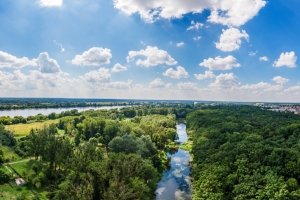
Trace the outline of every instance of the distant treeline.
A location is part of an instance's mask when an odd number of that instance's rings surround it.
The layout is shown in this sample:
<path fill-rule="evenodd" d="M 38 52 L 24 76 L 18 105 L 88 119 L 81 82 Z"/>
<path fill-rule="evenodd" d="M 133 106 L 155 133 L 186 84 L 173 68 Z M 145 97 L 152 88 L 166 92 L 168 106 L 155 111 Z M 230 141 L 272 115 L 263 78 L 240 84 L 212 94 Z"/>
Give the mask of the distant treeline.
<path fill-rule="evenodd" d="M 125 107 L 116 112 L 114 119 L 118 119 L 117 118 L 121 119 L 125 117 L 129 117 L 131 118 L 137 116 L 144 116 L 150 114 L 157 114 L 162 115 L 175 114 L 177 120 L 178 119 L 185 118 L 187 113 L 192 111 L 194 109 L 188 108 L 151 108 L 151 106 L 135 106 L 133 107 Z M 23 123 L 23 124 L 35 122 L 42 122 L 48 120 L 59 119 L 63 117 L 70 116 L 79 116 L 85 113 L 91 112 L 93 111 L 86 111 L 80 112 L 79 113 L 77 109 L 74 109 L 70 110 L 64 111 L 60 113 L 55 113 L 53 112 L 47 115 L 39 114 L 32 116 L 25 117 L 21 116 L 16 116 L 12 118 L 8 116 L 1 116 L 0 119 L 0 124 L 6 125 L 17 124 Z M 98 110 L 97 112 L 101 113 L 102 112 L 106 112 L 104 111 Z M 119 110 L 117 109 L 112 109 L 115 110 Z"/>

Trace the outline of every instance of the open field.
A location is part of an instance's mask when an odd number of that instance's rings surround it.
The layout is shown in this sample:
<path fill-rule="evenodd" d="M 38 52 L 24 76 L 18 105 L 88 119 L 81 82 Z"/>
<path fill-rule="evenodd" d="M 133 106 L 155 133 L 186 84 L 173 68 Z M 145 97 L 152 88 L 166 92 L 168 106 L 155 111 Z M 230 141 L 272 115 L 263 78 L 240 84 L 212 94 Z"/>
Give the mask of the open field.
<path fill-rule="evenodd" d="M 24 185 L 25 186 L 18 186 L 11 181 L 11 182 L 14 187 L 11 187 L 8 183 L 6 184 L 0 185 L 0 199 L 3 200 L 9 200 L 24 199 L 29 200 L 34 198 L 35 195 L 38 199 L 44 200 L 42 199 L 47 199 L 46 194 L 44 191 L 37 190 L 33 190 L 33 193 L 31 189 Z"/>
<path fill-rule="evenodd" d="M 54 123 L 58 123 L 59 121 L 59 119 L 55 119 L 57 120 L 49 120 L 42 122 L 38 122 L 26 124 L 22 124 L 8 125 L 5 126 L 5 129 L 14 132 L 14 135 L 16 138 L 28 135 L 31 129 L 39 129 L 43 127 L 44 125 L 48 125 Z"/>
<path fill-rule="evenodd" d="M 26 173 L 26 176 L 32 177 L 31 176 L 35 175 L 35 173 L 32 169 L 32 165 L 35 164 L 38 168 L 38 172 L 41 171 L 42 167 L 42 162 L 37 160 L 35 160 L 31 159 L 33 160 L 28 160 L 24 162 L 19 162 L 11 164 L 9 166 L 14 169 L 22 176 L 24 176 Z"/>
<path fill-rule="evenodd" d="M 12 177 L 10 172 L 5 167 L 1 167 L 0 170 L 5 172 L 6 174 L 10 175 L 11 181 L 10 179 L 11 186 L 10 184 L 6 184 L 0 185 L 0 199 L 7 200 L 15 199 L 23 197 L 22 199 L 33 199 L 35 195 L 38 199 L 47 199 L 46 195 L 46 191 L 42 190 L 32 189 L 25 185 L 21 186 L 17 186 L 15 183 L 14 178 L 19 177 L 19 176 L 14 173 L 16 177 Z M 38 166 L 38 171 L 40 171 L 42 167 L 42 162 L 34 160 L 28 160 L 26 161 L 17 163 L 9 165 L 9 168 L 12 172 L 12 168 L 16 170 L 26 182 L 27 177 L 31 177 L 35 176 L 35 173 L 31 168 L 32 165 L 35 164 Z M 26 174 L 26 178 L 23 176 Z"/>

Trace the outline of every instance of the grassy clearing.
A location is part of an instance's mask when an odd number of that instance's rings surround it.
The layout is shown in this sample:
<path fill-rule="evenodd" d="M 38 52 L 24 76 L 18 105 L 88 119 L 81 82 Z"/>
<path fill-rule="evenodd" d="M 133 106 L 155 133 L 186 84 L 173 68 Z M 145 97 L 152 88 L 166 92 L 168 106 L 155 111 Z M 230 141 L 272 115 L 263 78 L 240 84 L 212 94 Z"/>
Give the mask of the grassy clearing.
<path fill-rule="evenodd" d="M 16 200 L 17 198 L 29 200 L 34 198 L 34 196 L 38 197 L 38 199 L 44 200 L 42 199 L 47 199 L 45 191 L 39 190 L 32 190 L 26 186 L 17 186 L 11 180 L 11 182 L 14 187 L 12 187 L 8 184 L 6 184 L 0 185 L 0 199 L 3 200 Z M 22 197 L 24 198 L 21 198 Z"/>
<path fill-rule="evenodd" d="M 11 177 L 10 183 L 11 183 L 13 187 L 12 187 L 8 184 L 6 184 L 0 185 L 0 199 L 7 200 L 15 199 L 19 198 L 26 199 L 32 199 L 35 197 L 42 200 L 47 199 L 46 195 L 47 193 L 45 190 L 41 189 L 42 190 L 33 189 L 25 185 L 21 186 L 17 186 L 15 183 L 14 178 L 19 177 L 17 174 L 16 177 L 12 177 L 10 172 L 6 169 L 3 167 L 1 167 L 0 170 L 2 170 L 6 173 Z M 26 181 L 27 177 L 33 177 L 37 175 L 35 173 L 31 168 L 32 165 L 35 164 L 38 166 L 38 171 L 40 171 L 41 170 L 43 165 L 41 161 L 32 160 L 28 160 L 28 161 L 12 164 L 9 166 L 10 170 L 14 169 L 20 174 L 22 178 Z M 23 176 L 26 175 L 25 177 Z"/>
<path fill-rule="evenodd" d="M 3 152 L 4 153 L 4 157 L 5 159 L 9 159 L 10 162 L 19 160 L 22 158 L 18 156 L 11 147 L 5 146 L 1 146 L 0 148 Z"/>
<path fill-rule="evenodd" d="M 53 123 L 58 123 L 59 121 L 59 119 L 54 119 L 56 120 L 49 120 L 42 122 L 36 122 L 27 124 L 23 124 L 7 125 L 5 127 L 6 130 L 10 130 L 10 131 L 14 132 L 14 135 L 16 138 L 28 135 L 31 129 L 39 129 L 43 127 L 45 125 L 49 125 Z"/>
<path fill-rule="evenodd" d="M 36 164 L 38 168 L 38 172 L 40 172 L 43 166 L 43 163 L 41 161 L 35 160 L 28 160 L 28 161 L 12 164 L 10 164 L 10 167 L 17 171 L 21 176 L 30 177 L 31 177 L 35 176 L 35 172 L 32 169 L 32 165 L 35 164 Z"/>

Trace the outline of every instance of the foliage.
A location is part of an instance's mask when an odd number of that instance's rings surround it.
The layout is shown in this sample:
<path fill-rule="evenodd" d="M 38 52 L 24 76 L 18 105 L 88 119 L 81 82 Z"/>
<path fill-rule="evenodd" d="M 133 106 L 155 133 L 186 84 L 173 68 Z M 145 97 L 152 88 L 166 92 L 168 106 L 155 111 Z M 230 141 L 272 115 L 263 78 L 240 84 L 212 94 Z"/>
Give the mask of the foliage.
<path fill-rule="evenodd" d="M 194 179 L 193 186 L 194 193 L 193 199 L 299 199 L 300 164 L 299 137 L 300 129 L 299 116 L 288 113 L 280 113 L 265 111 L 253 106 L 234 106 L 221 106 L 209 107 L 189 113 L 187 117 L 187 126 L 192 133 L 193 141 L 192 151 L 193 155 L 193 166 L 192 175 Z"/>

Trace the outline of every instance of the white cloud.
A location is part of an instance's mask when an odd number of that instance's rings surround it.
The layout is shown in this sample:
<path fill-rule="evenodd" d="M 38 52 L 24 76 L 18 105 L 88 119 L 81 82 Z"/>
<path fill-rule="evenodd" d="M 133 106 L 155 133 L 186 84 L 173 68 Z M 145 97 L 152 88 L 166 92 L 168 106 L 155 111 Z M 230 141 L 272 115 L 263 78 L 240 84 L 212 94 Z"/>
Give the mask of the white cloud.
<path fill-rule="evenodd" d="M 193 90 L 197 89 L 197 85 L 196 83 L 188 82 L 179 82 L 177 85 L 178 89 L 183 90 Z"/>
<path fill-rule="evenodd" d="M 0 71 L 0 86 L 2 94 L 14 94 L 14 96 L 19 96 L 28 95 L 28 93 L 31 97 L 36 93 L 32 93 L 32 91 L 36 91 L 38 96 L 44 95 L 47 96 L 52 95 L 62 87 L 65 87 L 63 92 L 69 91 L 74 83 L 68 84 L 72 79 L 67 79 L 62 77 L 63 73 L 43 73 L 39 71 L 35 70 L 31 70 L 28 75 L 23 74 L 20 70 L 15 70 L 13 73 L 3 72 Z M 27 92 L 30 91 L 30 93 Z"/>
<path fill-rule="evenodd" d="M 209 87 L 219 89 L 231 89 L 238 86 L 239 84 L 237 80 L 236 81 L 237 77 L 232 73 L 224 73 L 226 74 L 221 73 L 218 77 L 217 75 L 215 82 L 210 84 Z"/>
<path fill-rule="evenodd" d="M 239 26 L 243 25 L 248 21 L 258 14 L 259 10 L 265 6 L 266 5 L 266 1 L 260 0 L 241 0 L 237 1 L 231 0 L 224 0 L 222 1 L 217 1 L 218 3 L 217 7 L 212 11 L 210 16 L 209 17 L 208 21 L 213 23 L 217 23 L 229 26 Z"/>
<path fill-rule="evenodd" d="M 244 89 L 259 89 L 266 88 L 271 86 L 271 84 L 263 82 L 259 82 L 261 83 L 253 84 L 247 84 L 242 86 L 241 88 Z"/>
<path fill-rule="evenodd" d="M 111 82 L 111 74 L 109 73 L 109 69 L 103 68 L 99 68 L 101 69 L 91 71 L 85 74 L 80 78 L 82 78 L 86 81 L 90 83 L 107 83 Z"/>
<path fill-rule="evenodd" d="M 128 70 L 127 67 L 120 65 L 122 64 L 116 63 L 118 64 L 115 64 L 113 68 L 110 70 L 113 72 L 119 72 Z"/>
<path fill-rule="evenodd" d="M 153 81 L 149 83 L 150 88 L 167 88 L 171 87 L 172 84 L 170 83 L 165 84 L 160 78 L 158 78 Z"/>
<path fill-rule="evenodd" d="M 188 30 L 198 29 L 197 30 L 202 27 L 203 27 L 203 24 L 198 22 L 195 23 L 194 21 L 191 21 L 191 26 L 190 26 L 186 29 Z"/>
<path fill-rule="evenodd" d="M 37 66 L 37 64 L 34 60 L 30 60 L 26 57 L 20 58 L 18 58 L 12 55 L 2 51 L 0 51 L 0 68 L 18 68 L 16 69 L 22 68 L 26 66 Z"/>
<path fill-rule="evenodd" d="M 132 80 L 128 80 L 127 82 L 117 82 L 119 81 L 109 83 L 108 86 L 109 88 L 122 89 L 129 89 L 131 86 Z"/>
<path fill-rule="evenodd" d="M 280 57 L 273 63 L 274 68 L 275 67 L 280 67 L 285 66 L 291 68 L 297 67 L 296 66 L 297 57 L 293 51 L 292 51 L 290 52 L 281 53 Z"/>
<path fill-rule="evenodd" d="M 39 0 L 39 4 L 44 7 L 58 7 L 62 6 L 63 0 Z"/>
<path fill-rule="evenodd" d="M 105 64 L 109 64 L 112 57 L 111 50 L 106 48 L 96 47 L 92 47 L 94 48 L 90 48 L 88 51 L 84 51 L 82 55 L 76 55 L 74 59 L 70 62 L 75 65 L 88 66 L 99 66 Z"/>
<path fill-rule="evenodd" d="M 177 70 L 175 70 L 171 68 L 167 69 L 163 74 L 164 76 L 168 76 L 172 78 L 179 79 L 183 78 L 187 78 L 189 77 L 188 73 L 183 67 L 179 66 L 178 65 Z"/>
<path fill-rule="evenodd" d="M 196 41 L 201 39 L 203 37 L 200 36 L 196 36 L 198 37 L 195 37 L 192 39 Z"/>
<path fill-rule="evenodd" d="M 277 76 L 272 79 L 272 80 L 276 82 L 278 84 L 284 84 L 288 82 L 289 80 L 289 79 L 281 77 L 282 76 Z"/>
<path fill-rule="evenodd" d="M 300 92 L 300 86 L 292 86 L 292 87 L 285 89 L 284 92 L 293 92 L 291 93 L 296 92 Z"/>
<path fill-rule="evenodd" d="M 220 41 L 219 43 L 215 43 L 216 47 L 222 51 L 223 51 L 227 52 L 236 50 L 240 48 L 241 44 L 241 38 L 245 38 L 248 42 L 249 39 L 249 36 L 244 29 L 241 33 L 240 30 L 239 30 L 235 28 L 230 28 L 226 30 L 223 29 L 222 32 L 223 32 L 220 37 Z"/>
<path fill-rule="evenodd" d="M 208 71 L 210 70 L 206 71 L 205 70 L 205 74 L 194 74 L 195 77 L 199 80 L 203 80 L 209 78 L 214 78 L 215 76 L 212 71 Z"/>
<path fill-rule="evenodd" d="M 266 1 L 262 0 L 222 0 L 218 1 L 204 0 L 199 1 L 195 0 L 191 1 L 173 0 L 153 0 L 145 2 L 144 0 L 113 0 L 114 4 L 114 7 L 120 10 L 126 14 L 131 15 L 137 13 L 141 16 L 141 18 L 148 22 L 153 22 L 158 19 L 162 18 L 166 19 L 179 18 L 188 13 L 200 13 L 204 10 L 207 9 L 212 11 L 210 17 L 209 15 L 208 21 L 213 23 L 217 23 L 229 26 L 240 26 L 244 24 L 258 14 L 261 8 L 262 8 L 266 5 Z"/>
<path fill-rule="evenodd" d="M 155 47 L 148 46 L 145 50 L 135 51 L 129 51 L 127 58 L 126 58 L 128 63 L 129 62 L 134 61 L 136 56 L 145 56 L 146 58 L 145 60 L 139 59 L 136 61 L 136 65 L 145 66 L 145 67 L 156 66 L 160 64 L 174 65 L 177 64 L 177 60 L 176 62 L 166 51 L 158 49 L 155 45 Z"/>
<path fill-rule="evenodd" d="M 261 89 L 266 92 L 271 91 L 277 91 L 281 89 L 283 87 L 280 85 L 272 85 L 268 83 L 262 82 L 255 84 L 247 84 L 241 87 L 241 89 L 244 89 L 257 90 Z"/>
<path fill-rule="evenodd" d="M 209 68 L 211 70 L 230 70 L 234 67 L 240 67 L 240 65 L 233 56 L 229 55 L 229 56 L 222 58 L 219 56 L 214 59 L 212 58 L 204 59 L 204 61 L 198 65 L 203 66 Z"/>
<path fill-rule="evenodd" d="M 263 61 L 268 61 L 268 57 L 267 56 L 263 56 L 258 58 L 260 59 L 258 60 Z"/>
<path fill-rule="evenodd" d="M 49 58 L 49 56 L 47 52 L 42 52 L 44 53 L 40 53 L 38 58 L 33 60 L 37 63 L 38 63 L 39 67 L 40 67 L 40 71 L 43 73 L 56 73 L 60 72 L 60 67 L 57 62 L 56 60 Z"/>
<path fill-rule="evenodd" d="M 250 57 L 251 56 L 255 56 L 256 55 L 258 51 L 254 52 L 249 52 Z"/>
<path fill-rule="evenodd" d="M 64 52 L 65 50 L 62 45 L 63 44 L 61 44 L 55 41 L 57 40 L 54 40 L 54 42 L 54 43 L 61 48 L 61 52 Z"/>
<path fill-rule="evenodd" d="M 182 42 L 177 43 L 176 46 L 179 47 L 183 46 L 184 44 L 184 42 L 180 41 Z"/>

